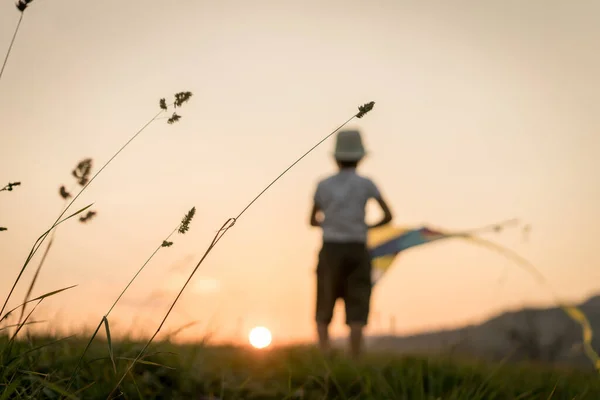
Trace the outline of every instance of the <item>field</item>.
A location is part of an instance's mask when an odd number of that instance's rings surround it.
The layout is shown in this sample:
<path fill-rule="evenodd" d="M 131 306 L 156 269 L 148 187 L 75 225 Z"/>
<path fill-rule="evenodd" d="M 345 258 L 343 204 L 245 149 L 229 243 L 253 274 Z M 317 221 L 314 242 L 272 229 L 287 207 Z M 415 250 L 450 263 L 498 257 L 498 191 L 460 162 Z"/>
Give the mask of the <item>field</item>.
<path fill-rule="evenodd" d="M 381 354 L 367 354 L 363 360 L 351 362 L 341 352 L 327 359 L 312 347 L 290 347 L 260 351 L 242 348 L 196 345 L 177 345 L 166 342 L 156 342 L 149 350 L 143 362 L 138 362 L 121 387 L 122 393 L 116 398 L 131 399 L 414 399 L 600 399 L 600 379 L 592 372 L 586 372 L 550 369 L 544 366 L 496 364 L 496 365 L 454 360 L 447 358 L 403 357 Z M 86 343 L 86 339 L 71 338 L 61 341 L 49 338 L 30 338 L 16 343 L 12 352 L 19 357 L 9 364 L 4 360 L 0 384 L 2 394 L 0 398 L 43 399 L 60 398 Z M 112 343 L 117 375 L 109 356 L 108 343 L 97 339 L 89 350 L 69 392 L 70 398 L 91 399 L 105 399 L 114 387 L 117 379 L 144 344 L 124 341 Z M 26 352 L 42 345 L 48 345 L 34 351 Z"/>

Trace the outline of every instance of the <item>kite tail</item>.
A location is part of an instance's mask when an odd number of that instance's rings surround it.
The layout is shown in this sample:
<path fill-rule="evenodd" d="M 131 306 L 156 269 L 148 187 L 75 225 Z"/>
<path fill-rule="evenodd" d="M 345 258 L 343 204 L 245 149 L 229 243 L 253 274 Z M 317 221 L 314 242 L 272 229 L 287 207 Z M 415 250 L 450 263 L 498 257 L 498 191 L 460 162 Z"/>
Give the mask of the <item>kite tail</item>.
<path fill-rule="evenodd" d="M 600 372 L 600 357 L 593 348 L 591 342 L 592 342 L 593 332 L 589 321 L 583 312 L 577 307 L 568 305 L 562 301 L 552 288 L 547 280 L 532 263 L 517 253 L 509 249 L 488 240 L 472 236 L 467 236 L 466 239 L 495 251 L 506 257 L 514 262 L 519 266 L 533 275 L 539 283 L 546 286 L 551 293 L 560 308 L 573 320 L 581 326 L 583 338 L 583 347 L 586 355 L 594 365 L 597 371 Z"/>

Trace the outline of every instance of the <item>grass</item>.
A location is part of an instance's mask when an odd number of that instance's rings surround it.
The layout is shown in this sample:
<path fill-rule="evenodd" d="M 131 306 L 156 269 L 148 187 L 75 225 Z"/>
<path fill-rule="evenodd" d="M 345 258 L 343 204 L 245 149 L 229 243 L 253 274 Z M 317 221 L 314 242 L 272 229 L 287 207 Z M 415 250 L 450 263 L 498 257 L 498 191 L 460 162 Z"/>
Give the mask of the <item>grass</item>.
<path fill-rule="evenodd" d="M 527 365 L 497 365 L 455 360 L 447 358 L 403 357 L 386 354 L 367 354 L 362 361 L 354 363 L 341 354 L 325 360 L 313 347 L 288 347 L 263 351 L 231 347 L 214 347 L 201 344 L 178 345 L 158 340 L 143 359 L 136 364 L 120 387 L 122 392 L 119 398 L 130 399 L 418 399 L 523 399 L 600 399 L 600 381 L 596 373 Z M 14 390 L 7 398 L 22 398 L 51 399 L 59 396 L 86 343 L 84 338 L 75 337 L 61 341 L 47 337 L 30 337 L 15 342 L 15 352 L 19 358 L 10 364 L 14 380 L 4 379 L 0 385 L 0 393 Z M 112 390 L 117 379 L 112 360 L 107 355 L 108 343 L 97 339 L 89 349 L 84 363 L 70 391 L 70 398 L 93 399 L 105 399 Z M 145 343 L 113 340 L 114 361 L 119 372 L 125 371 Z M 8 379 L 11 374 L 5 365 L 1 374 Z"/>

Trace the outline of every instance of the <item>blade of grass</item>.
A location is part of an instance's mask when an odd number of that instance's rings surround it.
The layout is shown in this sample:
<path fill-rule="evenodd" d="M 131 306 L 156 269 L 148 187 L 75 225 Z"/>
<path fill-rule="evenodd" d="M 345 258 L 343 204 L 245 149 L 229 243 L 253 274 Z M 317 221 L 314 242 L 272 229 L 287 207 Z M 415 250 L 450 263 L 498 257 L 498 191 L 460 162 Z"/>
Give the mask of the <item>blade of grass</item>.
<path fill-rule="evenodd" d="M 66 390 L 70 390 L 70 388 L 74 380 L 75 376 L 78 371 L 81 364 L 83 360 L 85 355 L 93 342 L 94 338 L 96 337 L 103 324 L 103 320 L 101 320 L 96 329 L 92 335 L 90 339 L 86 345 L 82 354 L 79 358 L 68 382 Z"/>
<path fill-rule="evenodd" d="M 9 329 L 14 327 L 18 327 L 20 323 L 18 324 L 16 324 L 8 325 L 4 327 L 0 328 L 0 332 L 4 330 Z M 44 320 L 40 320 L 42 321 L 31 321 L 26 323 L 25 325 L 31 325 L 46 322 L 48 322 Z"/>
<path fill-rule="evenodd" d="M 109 357 L 110 357 L 115 375 L 117 374 L 117 369 L 114 357 L 114 353 L 113 349 L 111 336 L 108 319 L 104 316 L 102 320 L 104 323 L 105 329 L 106 331 L 108 348 L 109 352 Z"/>
<path fill-rule="evenodd" d="M 35 377 L 38 382 L 49 389 L 63 396 L 73 400 L 79 400 L 79 398 L 73 394 L 68 392 L 64 389 L 62 388 L 58 385 L 41 378 L 37 377 Z"/>
<path fill-rule="evenodd" d="M 551 400 L 551 399 L 554 395 L 555 392 L 558 385 L 558 381 L 554 386 L 547 400 Z"/>
<path fill-rule="evenodd" d="M 356 114 L 349 118 L 302 155 L 280 174 L 255 197 L 235 218 L 229 218 L 222 226 L 219 230 L 193 270 L 177 295 L 155 332 L 142 349 L 136 358 L 121 377 L 119 381 L 108 397 L 109 399 L 121 384 L 129 372 L 135 364 L 142 356 L 154 339 L 159 333 L 182 294 L 185 289 L 200 266 L 207 256 L 221 239 L 236 222 L 264 193 L 287 172 L 321 144 L 343 127 L 355 118 L 361 118 L 373 108 L 375 102 L 371 102 L 359 107 L 359 113 Z"/>
<path fill-rule="evenodd" d="M 36 241 L 25 263 L 21 269 L 8 295 L 5 300 L 4 304 L 0 310 L 0 315 L 1 317 L 11 296 L 15 288 L 23 274 L 26 268 L 34 254 L 34 250 L 40 247 L 35 248 L 37 244 L 41 245 L 40 240 L 46 236 L 54 227 L 59 225 L 79 214 L 85 211 L 93 205 L 92 203 L 56 223 L 49 229 L 40 236 Z"/>
<path fill-rule="evenodd" d="M 34 371 L 26 370 L 18 370 L 19 373 L 30 375 L 37 375 L 37 376 L 46 378 L 50 375 L 48 374 L 42 373 Z"/>
<path fill-rule="evenodd" d="M 172 230 L 170 234 L 163 241 L 153 252 L 150 256 L 143 264 L 129 282 L 114 302 L 108 311 L 105 316 L 107 317 L 111 312 L 131 285 L 138 276 L 147 265 L 163 246 L 163 242 L 168 242 L 171 237 L 178 231 L 181 224 L 178 224 L 176 228 Z"/>
<path fill-rule="evenodd" d="M 7 400 L 15 397 L 11 397 L 11 395 L 16 391 L 19 386 L 21 382 L 17 379 L 16 379 L 12 382 L 5 388 L 0 397 L 0 400 Z"/>
<path fill-rule="evenodd" d="M 12 341 L 13 342 L 17 335 L 25 325 L 30 316 L 32 315 L 35 310 L 44 299 L 40 299 L 33 308 L 27 316 L 24 321 L 20 323 L 15 332 L 9 341 L 9 345 Z"/>
<path fill-rule="evenodd" d="M 168 341 L 169 340 L 173 337 L 180 333 L 184 330 L 189 328 L 200 323 L 202 321 L 197 320 L 185 324 L 177 329 L 173 331 L 168 333 L 165 337 L 164 340 Z"/>
<path fill-rule="evenodd" d="M 176 368 L 155 362 L 149 361 L 143 360 L 145 359 L 141 359 L 136 363 L 152 366 L 160 367 L 171 370 L 176 370 Z M 89 365 L 97 361 L 110 360 L 110 357 L 98 357 L 100 358 L 96 358 L 89 361 Z M 115 357 L 115 361 L 133 361 L 134 359 L 135 358 L 127 357 Z"/>
<path fill-rule="evenodd" d="M 2 350 L 2 359 L 3 359 L 8 356 L 12 353 L 12 350 L 15 340 L 16 337 L 23 327 L 24 325 L 39 305 L 44 299 L 40 299 L 27 316 L 23 322 L 19 324 L 19 325 L 12 336 L 9 340 L 8 342 Z"/>
<path fill-rule="evenodd" d="M 142 359 L 138 361 L 138 363 L 146 365 L 160 367 L 171 370 L 176 370 L 176 368 L 172 367 L 162 364 L 156 362 L 148 361 Z M 135 360 L 134 358 L 126 357 L 118 357 L 119 360 L 133 361 Z"/>
<path fill-rule="evenodd" d="M 120 294 L 109 309 L 103 318 L 107 318 L 125 293 L 137 277 L 163 246 L 163 242 L 168 242 L 173 235 L 182 228 L 183 221 L 177 225 L 153 252 L 147 260 L 145 261 Z M 89 349 L 100 328 L 103 324 L 103 320 L 101 320 L 99 325 L 89 340 L 72 373 L 67 386 L 67 390 L 69 390 L 77 373 L 85 355 Z M 188 226 L 191 218 L 187 218 L 191 212 L 191 209 L 183 220 L 186 221 Z"/>
<path fill-rule="evenodd" d="M 336 378 L 327 359 L 323 357 L 322 361 L 326 371 L 327 371 L 327 375 L 332 381 L 338 392 L 338 395 L 341 395 L 343 399 L 347 400 L 347 397 L 342 387 Z"/>
<path fill-rule="evenodd" d="M 135 388 L 137 392 L 139 398 L 143 400 L 144 398 L 144 397 L 141 392 L 138 385 L 134 375 L 132 371 L 130 371 L 129 374 L 133 382 Z"/>
<path fill-rule="evenodd" d="M 48 243 L 40 261 L 27 291 L 23 301 L 25 304 L 31 295 L 38 277 L 41 269 L 44 264 L 46 259 L 53 244 L 54 240 L 55 234 L 57 230 L 56 229 L 52 231 L 50 239 Z M 21 321 L 26 310 L 26 306 L 24 305 L 21 311 L 19 318 L 19 323 Z"/>
<path fill-rule="evenodd" d="M 43 348 L 55 345 L 56 344 L 69 339 L 76 336 L 77 335 L 71 335 L 69 336 L 64 338 L 58 339 L 53 341 L 36 347 L 23 352 L 13 358 L 7 362 L 7 365 L 11 364 L 13 361 L 26 355 L 37 351 Z"/>
<path fill-rule="evenodd" d="M 73 285 L 67 287 L 49 292 L 37 297 L 33 299 L 28 300 L 27 303 L 30 303 L 39 300 L 45 299 L 45 298 L 53 296 L 62 292 L 78 286 L 79 285 Z M 0 317 L 0 322 L 1 322 L 10 316 L 12 312 L 13 312 L 23 306 L 25 304 L 22 304 L 18 306 L 9 311 L 1 318 Z"/>
<path fill-rule="evenodd" d="M 86 385 L 80 389 L 79 389 L 73 393 L 73 395 L 77 395 L 88 389 L 93 386 L 93 385 L 97 383 L 94 381 Z"/>

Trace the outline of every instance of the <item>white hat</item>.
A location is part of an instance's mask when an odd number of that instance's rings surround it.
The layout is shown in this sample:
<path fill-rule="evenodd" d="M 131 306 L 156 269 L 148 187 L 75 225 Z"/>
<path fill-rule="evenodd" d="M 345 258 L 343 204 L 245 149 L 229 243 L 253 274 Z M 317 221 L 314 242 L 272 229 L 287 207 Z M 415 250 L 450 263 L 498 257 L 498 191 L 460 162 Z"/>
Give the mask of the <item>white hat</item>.
<path fill-rule="evenodd" d="M 360 161 L 366 154 L 362 141 L 360 133 L 358 130 L 347 130 L 338 132 L 336 143 L 334 156 L 337 161 Z"/>

